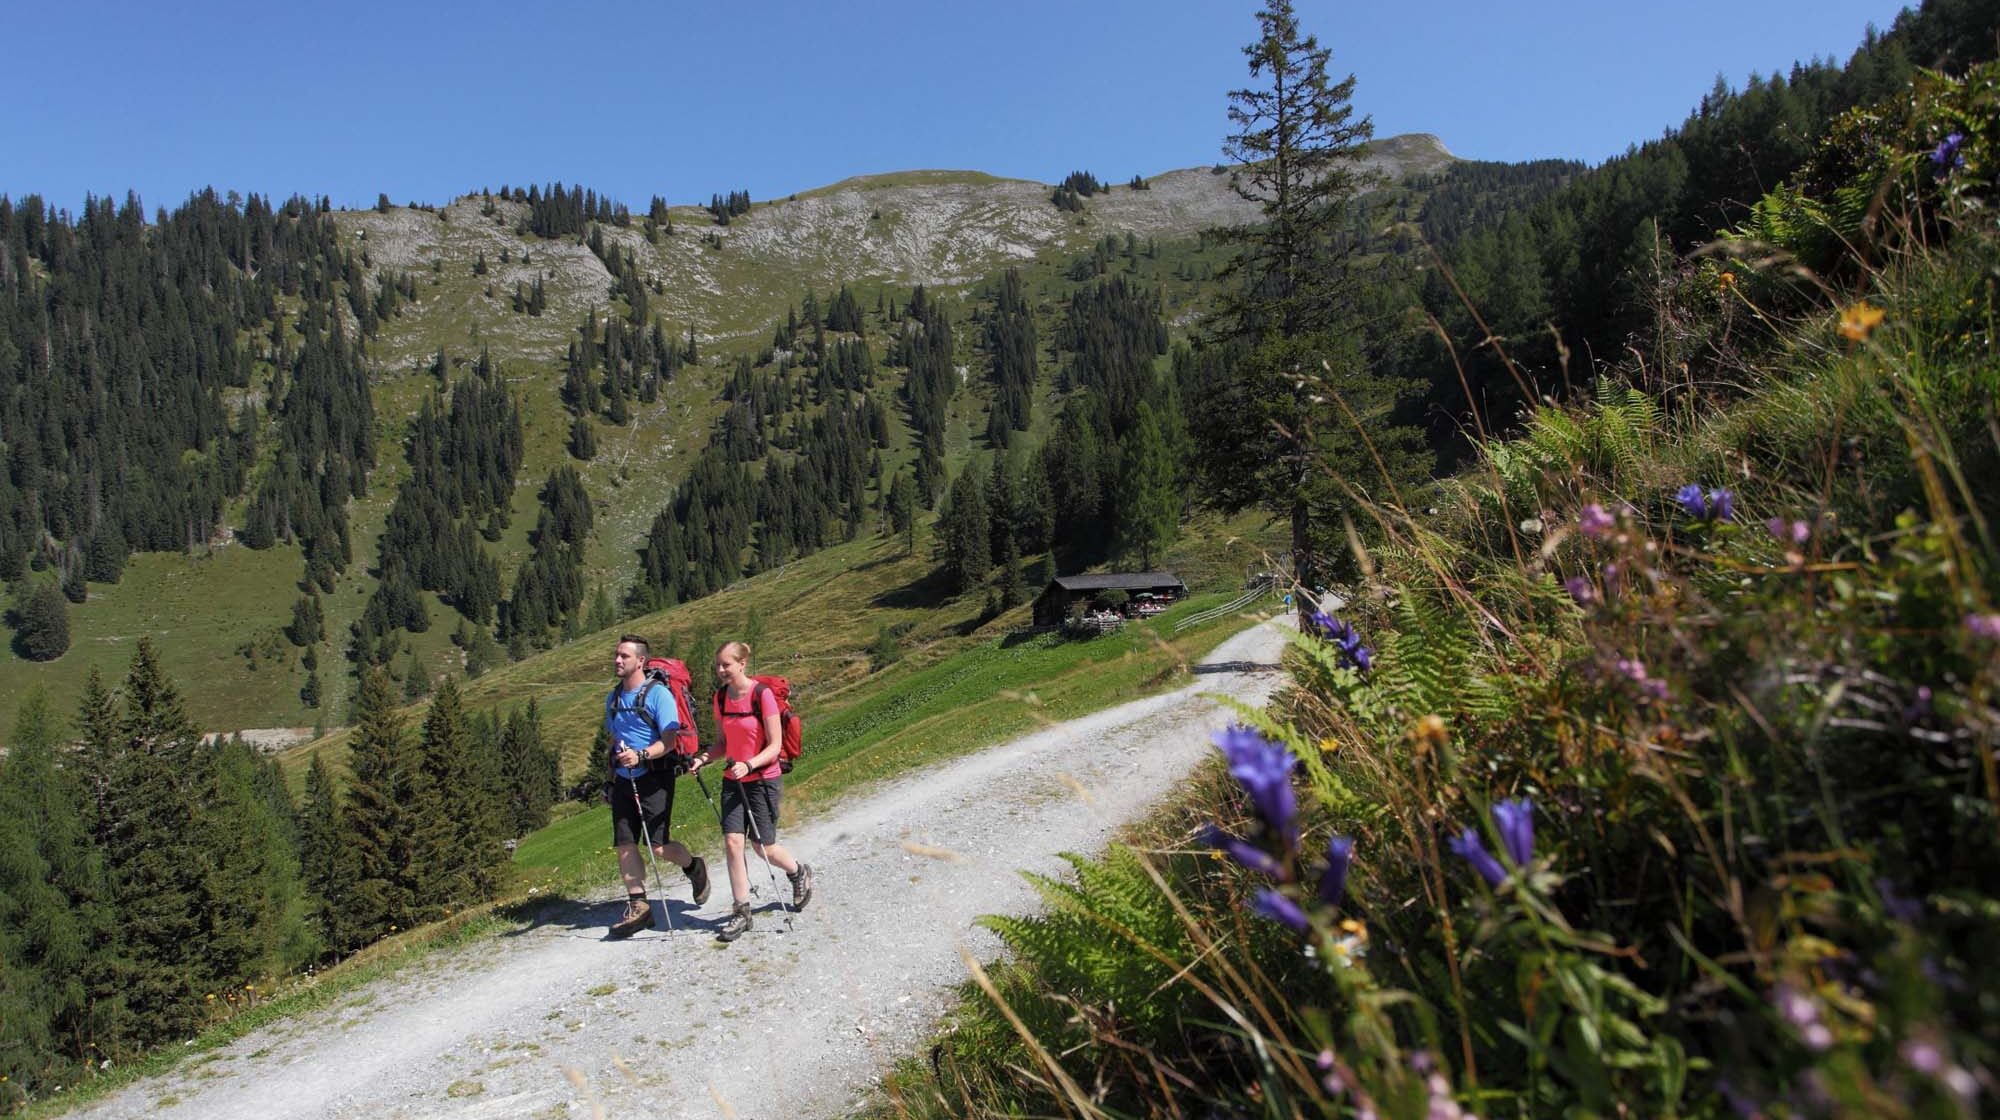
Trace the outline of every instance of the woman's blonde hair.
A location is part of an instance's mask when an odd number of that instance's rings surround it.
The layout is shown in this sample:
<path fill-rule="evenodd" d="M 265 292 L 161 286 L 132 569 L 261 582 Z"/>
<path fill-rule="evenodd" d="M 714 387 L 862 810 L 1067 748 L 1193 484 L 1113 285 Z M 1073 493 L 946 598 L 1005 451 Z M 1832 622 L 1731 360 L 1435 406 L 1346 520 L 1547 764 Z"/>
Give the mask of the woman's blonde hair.
<path fill-rule="evenodd" d="M 751 649 L 748 644 L 739 640 L 734 640 L 725 643 L 718 649 L 718 656 L 725 655 L 733 656 L 746 666 L 750 663 Z"/>

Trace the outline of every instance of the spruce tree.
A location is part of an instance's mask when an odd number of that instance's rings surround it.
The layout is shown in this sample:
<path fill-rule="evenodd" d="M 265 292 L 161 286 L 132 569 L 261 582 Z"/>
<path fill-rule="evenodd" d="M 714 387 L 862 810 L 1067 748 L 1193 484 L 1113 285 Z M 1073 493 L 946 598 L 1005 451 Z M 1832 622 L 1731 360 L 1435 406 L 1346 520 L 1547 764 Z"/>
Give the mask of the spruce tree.
<path fill-rule="evenodd" d="M 1239 251 L 1232 267 L 1236 282 L 1211 325 L 1212 334 L 1238 347 L 1238 360 L 1213 363 L 1190 400 L 1206 493 L 1226 510 L 1262 505 L 1290 520 L 1294 578 L 1310 589 L 1331 577 L 1327 561 L 1347 493 L 1336 478 L 1365 479 L 1372 465 L 1359 446 L 1357 425 L 1365 420 L 1376 445 L 1391 445 L 1398 463 L 1419 474 L 1414 433 L 1385 424 L 1395 391 L 1365 370 L 1356 327 L 1362 285 L 1354 260 L 1364 242 L 1351 232 L 1354 201 L 1368 180 L 1360 162 L 1373 124 L 1353 113 L 1353 76 L 1334 83 L 1327 74 L 1330 52 L 1302 33 L 1290 0 L 1269 0 L 1257 16 L 1261 35 L 1244 49 L 1253 85 L 1229 94 L 1233 131 L 1224 145 L 1238 167 L 1232 182 L 1241 196 L 1259 205 L 1265 221 L 1224 233 Z M 1310 610 L 1310 597 L 1300 596 L 1300 611 Z"/>
<path fill-rule="evenodd" d="M 98 824 L 111 895 L 117 899 L 118 952 L 124 966 L 121 982 L 132 1014 L 136 1040 L 146 1044 L 188 1035 L 203 1018 L 202 998 L 233 978 L 217 970 L 218 957 L 210 954 L 204 908 L 210 904 L 209 858 L 194 823 L 211 810 L 204 802 L 210 763 L 178 693 L 166 676 L 150 639 L 141 638 L 123 687 L 124 703 L 104 765 L 104 810 Z M 86 710 L 79 716 L 88 740 L 103 730 L 101 713 Z"/>
<path fill-rule="evenodd" d="M 455 909 L 487 899 L 495 890 L 505 861 L 503 807 L 494 800 L 488 778 L 500 769 L 493 743 L 475 738 L 456 681 L 448 675 L 440 681 L 420 733 L 420 767 L 426 777 L 423 800 L 418 803 L 424 818 L 418 822 L 420 846 L 412 864 L 421 868 L 420 910 Z"/>
<path fill-rule="evenodd" d="M 341 814 L 339 850 L 349 865 L 343 876 L 350 889 L 339 926 L 345 934 L 344 947 L 352 949 L 371 942 L 393 929 L 409 927 L 413 903 L 410 846 L 414 825 L 414 797 L 420 778 L 386 674 L 378 669 L 364 669 L 356 703 L 355 728 L 349 751 L 350 780 Z"/>
<path fill-rule="evenodd" d="M 345 855 L 341 845 L 343 826 L 333 777 L 321 753 L 314 753 L 304 782 L 303 801 L 299 810 L 300 862 L 301 880 L 310 901 L 322 945 L 335 952 L 343 952 L 355 945 L 347 926 L 347 908 L 352 889 L 353 861 Z"/>
<path fill-rule="evenodd" d="M 969 464 L 953 483 L 938 521 L 937 544 L 946 573 L 955 592 L 962 594 L 980 586 L 991 564 L 990 529 L 982 489 Z"/>
<path fill-rule="evenodd" d="M 51 661 L 63 655 L 70 643 L 68 605 L 63 594 L 53 584 L 43 581 L 35 584 L 16 609 L 15 644 L 20 655 L 31 661 Z"/>
<path fill-rule="evenodd" d="M 57 752 L 64 737 L 39 686 L 20 705 L 6 757 L 0 760 L 0 1079 L 21 1093 L 34 1093 L 71 1080 L 94 1044 L 114 1049 L 125 1026 L 116 978 L 115 942 L 103 863 L 90 835 L 85 814 L 86 790 L 77 773 L 59 761 Z M 13 1099 L 0 1092 L 0 1108 Z"/>
<path fill-rule="evenodd" d="M 1177 536 L 1180 511 L 1185 500 L 1176 465 L 1170 456 L 1152 407 L 1142 401 L 1138 407 L 1138 421 L 1121 445 L 1116 505 L 1116 547 L 1129 557 L 1136 558 L 1142 570 L 1152 570 L 1161 551 Z"/>

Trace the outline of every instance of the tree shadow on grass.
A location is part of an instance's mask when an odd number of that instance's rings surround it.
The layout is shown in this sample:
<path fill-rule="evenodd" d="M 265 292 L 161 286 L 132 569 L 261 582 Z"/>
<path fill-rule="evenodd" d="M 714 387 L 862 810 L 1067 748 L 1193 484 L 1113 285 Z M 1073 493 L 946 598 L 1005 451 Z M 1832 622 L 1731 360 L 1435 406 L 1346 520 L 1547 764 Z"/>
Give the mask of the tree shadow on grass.
<path fill-rule="evenodd" d="M 940 565 L 915 581 L 885 591 L 877 595 L 870 601 L 873 607 L 900 609 L 934 608 L 954 597 L 955 592 L 948 574 Z"/>

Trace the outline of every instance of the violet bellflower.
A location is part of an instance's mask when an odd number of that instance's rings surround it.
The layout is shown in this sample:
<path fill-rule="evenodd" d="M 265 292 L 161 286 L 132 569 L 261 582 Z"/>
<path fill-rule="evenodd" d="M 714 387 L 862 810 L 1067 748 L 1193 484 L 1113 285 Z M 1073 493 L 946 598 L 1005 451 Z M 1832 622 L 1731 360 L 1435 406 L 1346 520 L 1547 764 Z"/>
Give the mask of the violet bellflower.
<path fill-rule="evenodd" d="M 1225 756 L 1231 774 L 1243 787 L 1250 797 L 1253 809 L 1268 828 L 1290 844 L 1296 841 L 1296 800 L 1289 778 L 1297 760 L 1283 745 L 1272 743 L 1255 729 L 1233 724 L 1213 735 L 1212 739 Z"/>
<path fill-rule="evenodd" d="M 1353 839 L 1341 836 L 1334 836 L 1328 841 L 1328 864 L 1320 879 L 1318 886 L 1318 897 L 1329 906 L 1338 906 L 1344 897 L 1345 885 L 1351 864 Z"/>
<path fill-rule="evenodd" d="M 1690 517 L 1705 522 L 1726 522 L 1733 520 L 1733 492 L 1726 488 L 1715 488 L 1704 491 L 1699 484 L 1689 483 L 1676 492 L 1675 500 Z"/>
<path fill-rule="evenodd" d="M 1476 828 L 1467 827 L 1449 842 L 1450 851 L 1467 861 L 1487 882 L 1490 886 L 1497 887 L 1505 881 L 1507 872 L 1486 848 Z"/>
<path fill-rule="evenodd" d="M 1533 804 L 1528 797 L 1500 801 L 1492 807 L 1492 816 L 1504 848 L 1516 867 L 1525 867 L 1532 861 L 1534 844 Z"/>
<path fill-rule="evenodd" d="M 1314 620 L 1320 624 L 1327 638 L 1337 646 L 1343 664 L 1367 673 L 1372 667 L 1372 649 L 1363 644 L 1359 634 L 1350 624 L 1323 614 L 1314 615 Z"/>
<path fill-rule="evenodd" d="M 1725 488 L 1716 488 L 1709 491 L 1707 495 L 1711 520 L 1721 522 L 1733 521 L 1733 492 Z"/>
<path fill-rule="evenodd" d="M 1708 513 L 1703 491 L 1699 484 L 1689 483 L 1681 488 L 1675 495 L 1676 500 L 1690 517 L 1700 520 L 1706 520 Z"/>
<path fill-rule="evenodd" d="M 1598 503 L 1590 503 L 1581 510 L 1578 517 L 1578 527 L 1580 532 L 1587 537 L 1594 539 L 1602 536 L 1616 526 L 1615 518 Z"/>
<path fill-rule="evenodd" d="M 1293 901 L 1274 889 L 1266 888 L 1259 890 L 1252 899 L 1251 908 L 1260 915 L 1303 934 L 1308 928 L 1308 920 L 1302 909 Z"/>
<path fill-rule="evenodd" d="M 1930 157 L 1934 167 L 1935 174 L 1941 177 L 1948 175 L 1953 168 L 1963 167 L 1965 160 L 1961 150 L 1965 137 L 1963 133 L 1955 131 L 1946 136 L 1936 147 Z"/>
<path fill-rule="evenodd" d="M 1222 851 L 1238 864 L 1249 870 L 1279 880 L 1288 878 L 1287 868 L 1273 856 L 1245 840 L 1211 823 L 1202 832 L 1201 839 L 1204 844 Z"/>

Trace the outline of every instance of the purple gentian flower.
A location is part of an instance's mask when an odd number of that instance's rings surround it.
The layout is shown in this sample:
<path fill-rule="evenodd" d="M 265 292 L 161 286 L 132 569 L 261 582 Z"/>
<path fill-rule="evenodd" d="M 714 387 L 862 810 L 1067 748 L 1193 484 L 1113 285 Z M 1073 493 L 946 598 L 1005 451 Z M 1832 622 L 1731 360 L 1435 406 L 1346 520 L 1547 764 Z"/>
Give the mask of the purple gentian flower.
<path fill-rule="evenodd" d="M 1334 636 L 1336 631 L 1342 624 L 1324 611 L 1312 612 L 1308 620 L 1319 630 L 1322 635 L 1330 638 Z"/>
<path fill-rule="evenodd" d="M 1262 916 L 1302 933 L 1308 928 L 1308 921 L 1302 909 L 1294 902 L 1277 891 L 1269 888 L 1259 890 L 1252 899 L 1251 908 Z"/>
<path fill-rule="evenodd" d="M 1699 484 L 1689 483 L 1676 492 L 1675 500 L 1691 518 L 1706 522 L 1729 521 L 1733 519 L 1733 492 L 1725 488 L 1715 488 L 1704 491 Z"/>
<path fill-rule="evenodd" d="M 1725 488 L 1717 488 L 1709 491 L 1707 495 L 1710 520 L 1724 522 L 1733 520 L 1733 492 Z"/>
<path fill-rule="evenodd" d="M 1964 166 L 1964 156 L 1961 150 L 1965 137 L 1963 133 L 1955 131 L 1946 136 L 1937 146 L 1930 157 L 1936 174 L 1941 177 L 1948 174 L 1951 169 Z"/>
<path fill-rule="evenodd" d="M 1351 864 L 1353 840 L 1347 837 L 1335 836 L 1330 839 L 1328 846 L 1328 863 L 1318 885 L 1318 894 L 1321 900 L 1331 906 L 1338 906 L 1344 895 L 1345 884 Z"/>
<path fill-rule="evenodd" d="M 2000 640 L 2000 614 L 1983 614 L 1969 613 L 1964 616 L 1964 626 L 1969 633 L 1976 637 L 1992 640 Z"/>
<path fill-rule="evenodd" d="M 1210 823 L 1203 831 L 1201 838 L 1204 844 L 1222 851 L 1240 865 L 1249 870 L 1280 880 L 1288 878 L 1286 867 L 1273 856 L 1245 840 Z"/>
<path fill-rule="evenodd" d="M 1596 599 L 1596 591 L 1587 577 L 1581 576 L 1576 576 L 1564 581 L 1564 587 L 1575 601 L 1580 604 L 1588 604 Z"/>
<path fill-rule="evenodd" d="M 1250 796 L 1253 807 L 1266 826 L 1289 842 L 1295 840 L 1296 799 L 1289 780 L 1297 759 L 1283 746 L 1270 742 L 1254 729 L 1236 724 L 1214 733 L 1213 740 L 1225 755 L 1231 773 Z"/>
<path fill-rule="evenodd" d="M 1364 645 L 1358 632 L 1346 622 L 1329 618 L 1325 627 L 1328 638 L 1338 646 L 1343 664 L 1366 672 L 1372 667 L 1372 649 Z"/>
<path fill-rule="evenodd" d="M 1468 827 L 1450 841 L 1449 846 L 1452 852 L 1468 861 L 1490 886 L 1497 887 L 1506 879 L 1506 871 L 1486 848 L 1476 829 Z"/>
<path fill-rule="evenodd" d="M 1528 797 L 1500 801 L 1492 808 L 1492 816 L 1504 848 L 1516 867 L 1525 867 L 1532 861 L 1534 845 L 1533 805 Z"/>
<path fill-rule="evenodd" d="M 1601 536 L 1615 526 L 1615 518 L 1599 504 L 1592 503 L 1585 506 L 1579 513 L 1578 522 L 1579 531 L 1587 537 L 1594 539 Z"/>

